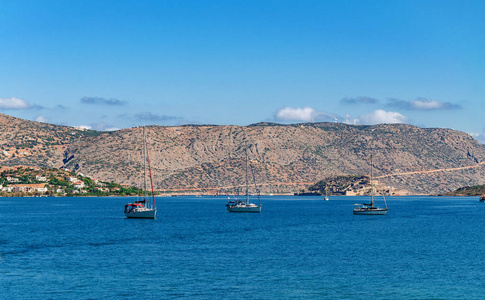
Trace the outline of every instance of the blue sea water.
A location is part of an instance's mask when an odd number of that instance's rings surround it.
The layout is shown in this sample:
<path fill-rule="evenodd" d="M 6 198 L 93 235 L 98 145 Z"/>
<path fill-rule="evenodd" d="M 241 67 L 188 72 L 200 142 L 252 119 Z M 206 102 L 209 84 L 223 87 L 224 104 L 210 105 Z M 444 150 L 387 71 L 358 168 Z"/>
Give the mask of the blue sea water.
<path fill-rule="evenodd" d="M 179 197 L 157 198 L 157 220 L 124 219 L 123 205 L 133 199 L 112 197 L 96 198 L 0 198 L 0 299 L 120 299 L 124 298 L 157 299 L 382 299 L 482 299 L 485 291 L 485 203 L 480 203 L 477 197 L 395 197 L 388 199 L 389 211 L 386 216 L 356 216 L 352 214 L 353 204 L 365 201 L 366 197 L 331 197 L 330 201 L 324 201 L 319 197 L 262 197 L 263 207 L 261 214 L 232 214 L 225 211 L 226 197 Z"/>

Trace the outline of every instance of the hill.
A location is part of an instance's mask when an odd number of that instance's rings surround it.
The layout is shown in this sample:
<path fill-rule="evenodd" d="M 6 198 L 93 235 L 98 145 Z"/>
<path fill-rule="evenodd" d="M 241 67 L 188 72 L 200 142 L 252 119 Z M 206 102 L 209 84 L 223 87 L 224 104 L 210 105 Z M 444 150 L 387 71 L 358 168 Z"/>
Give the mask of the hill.
<path fill-rule="evenodd" d="M 360 126 L 337 123 L 315 123 L 284 125 L 271 123 L 260 123 L 248 126 L 195 125 L 174 127 L 147 126 L 147 136 L 155 187 L 160 190 L 180 191 L 231 192 L 242 190 L 244 183 L 245 160 L 244 149 L 247 144 L 251 167 L 263 193 L 297 192 L 319 181 L 333 176 L 356 175 L 369 175 L 370 169 L 369 163 L 371 150 L 374 156 L 374 177 L 383 185 L 393 189 L 405 190 L 413 194 L 433 194 L 447 192 L 466 185 L 485 184 L 485 147 L 467 134 L 454 130 L 438 128 L 431 129 L 402 124 L 384 124 L 372 126 Z M 141 128 L 125 129 L 113 132 L 84 131 L 69 127 L 23 120 L 0 114 L 0 164 L 7 166 L 22 165 L 61 168 L 77 171 L 104 180 L 140 186 L 142 165 L 141 152 Z"/>
<path fill-rule="evenodd" d="M 456 189 L 456 190 L 440 194 L 440 196 L 480 196 L 485 195 L 485 185 L 476 185 L 474 186 L 467 186 Z"/>

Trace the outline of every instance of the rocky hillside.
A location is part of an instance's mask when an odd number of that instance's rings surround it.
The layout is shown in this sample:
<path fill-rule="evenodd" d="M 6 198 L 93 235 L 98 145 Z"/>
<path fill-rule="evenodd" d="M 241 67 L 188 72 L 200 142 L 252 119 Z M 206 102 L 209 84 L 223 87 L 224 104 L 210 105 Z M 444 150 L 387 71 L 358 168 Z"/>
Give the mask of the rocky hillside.
<path fill-rule="evenodd" d="M 101 133 L 94 131 L 85 131 L 76 129 L 72 127 L 54 125 L 45 123 L 24 120 L 9 116 L 4 114 L 0 114 L 0 164 L 10 166 L 26 164 L 24 165 L 50 167 L 59 167 L 63 165 L 64 155 L 65 149 L 70 145 L 91 135 L 96 135 Z"/>
<path fill-rule="evenodd" d="M 467 186 L 459 188 L 453 191 L 440 194 L 440 196 L 480 196 L 485 195 L 485 185 L 476 185 L 474 186 Z"/>
<path fill-rule="evenodd" d="M 245 162 L 244 150 L 247 146 L 251 169 L 263 193 L 296 192 L 330 176 L 345 175 L 369 175 L 370 152 L 374 157 L 374 177 L 382 184 L 394 189 L 406 190 L 414 194 L 443 193 L 463 186 L 485 184 L 485 147 L 465 133 L 447 129 L 427 129 L 401 124 L 366 126 L 359 126 L 336 123 L 317 123 L 286 125 L 262 123 L 248 126 L 214 126 L 210 125 L 172 127 L 152 126 L 146 127 L 149 151 L 156 188 L 163 190 L 222 192 L 234 192 L 244 186 Z M 136 185 L 140 185 L 143 166 L 141 155 L 142 127 L 109 132 L 81 131 L 74 128 L 22 120 L 0 114 L 0 146 L 4 152 L 0 156 L 0 165 L 27 165 L 70 169 L 104 180 Z"/>

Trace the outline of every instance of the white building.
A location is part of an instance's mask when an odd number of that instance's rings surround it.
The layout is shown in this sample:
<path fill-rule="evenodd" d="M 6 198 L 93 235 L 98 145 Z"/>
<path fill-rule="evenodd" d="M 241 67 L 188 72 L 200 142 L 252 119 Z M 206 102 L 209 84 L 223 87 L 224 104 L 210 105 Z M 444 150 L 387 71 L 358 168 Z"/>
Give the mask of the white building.
<path fill-rule="evenodd" d="M 46 184 L 15 184 L 11 186 L 11 191 L 16 192 L 39 192 L 43 193 L 47 192 L 47 189 Z"/>
<path fill-rule="evenodd" d="M 36 180 L 38 181 L 42 181 L 43 182 L 47 181 L 46 177 L 44 176 L 42 176 L 36 175 Z"/>
<path fill-rule="evenodd" d="M 85 185 L 83 181 L 78 181 L 73 183 L 74 187 L 74 188 L 78 189 L 81 189 L 85 187 Z"/>
<path fill-rule="evenodd" d="M 19 182 L 19 179 L 14 177 L 7 177 L 7 181 L 10 182 Z"/>
<path fill-rule="evenodd" d="M 72 182 L 76 182 L 80 180 L 79 179 L 75 177 L 69 176 L 70 177 L 66 177 L 65 180 Z"/>
<path fill-rule="evenodd" d="M 11 186 L 7 186 L 3 188 L 2 187 L 2 191 L 11 192 L 13 191 L 13 187 Z"/>

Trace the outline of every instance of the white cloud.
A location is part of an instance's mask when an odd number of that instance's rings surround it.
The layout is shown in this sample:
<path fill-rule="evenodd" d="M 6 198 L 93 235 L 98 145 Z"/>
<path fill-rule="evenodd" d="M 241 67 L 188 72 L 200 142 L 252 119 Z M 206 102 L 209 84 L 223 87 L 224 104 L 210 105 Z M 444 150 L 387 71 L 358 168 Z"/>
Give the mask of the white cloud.
<path fill-rule="evenodd" d="M 45 117 L 41 115 L 39 115 L 36 119 L 37 122 L 41 122 L 46 123 L 48 122 L 48 119 Z"/>
<path fill-rule="evenodd" d="M 91 123 L 90 129 L 93 129 L 99 131 L 115 131 L 120 129 L 111 125 L 109 125 L 104 122 L 100 122 L 98 123 Z"/>
<path fill-rule="evenodd" d="M 74 128 L 76 128 L 84 130 L 88 130 L 105 131 L 115 131 L 120 130 L 120 128 L 109 125 L 108 125 L 104 122 L 101 122 L 97 123 L 92 123 L 89 125 L 84 125 L 74 126 Z"/>
<path fill-rule="evenodd" d="M 476 133 L 468 133 L 479 142 L 483 144 L 485 144 L 485 128 L 481 131 L 483 132 L 478 133 L 474 132 Z"/>
<path fill-rule="evenodd" d="M 0 98 L 0 109 L 29 109 L 30 107 L 30 105 L 25 101 L 21 99 L 13 97 L 9 98 Z"/>
<path fill-rule="evenodd" d="M 299 108 L 286 107 L 276 112 L 275 119 L 279 121 L 294 121 L 307 122 L 314 121 L 337 122 L 342 122 L 346 124 L 351 124 L 355 125 L 360 124 L 372 125 L 386 123 L 386 124 L 401 123 L 406 123 L 409 119 L 400 113 L 396 112 L 381 110 L 376 110 L 369 114 L 360 116 L 357 119 L 348 114 L 343 117 L 338 117 L 337 115 L 319 112 L 314 109 L 309 107 Z"/>
<path fill-rule="evenodd" d="M 356 119 L 352 118 L 348 113 L 345 117 L 344 123 L 346 124 L 355 125 L 359 123 L 359 119 Z"/>
<path fill-rule="evenodd" d="M 375 111 L 369 114 L 360 117 L 360 121 L 361 123 L 371 125 L 385 123 L 389 124 L 394 123 L 403 123 L 407 122 L 408 118 L 405 116 L 397 112 L 386 111 L 382 110 L 375 110 Z"/>
<path fill-rule="evenodd" d="M 312 108 L 308 107 L 302 108 L 298 108 L 286 107 L 282 109 L 281 109 L 275 114 L 275 118 L 276 120 L 285 121 L 299 121 L 308 122 L 313 121 L 314 117 L 317 115 L 316 111 Z"/>

